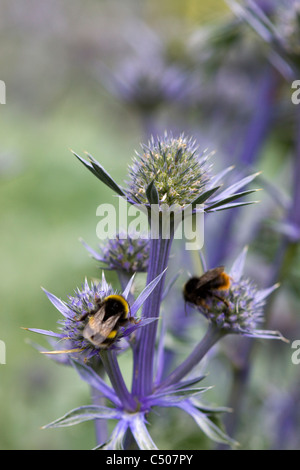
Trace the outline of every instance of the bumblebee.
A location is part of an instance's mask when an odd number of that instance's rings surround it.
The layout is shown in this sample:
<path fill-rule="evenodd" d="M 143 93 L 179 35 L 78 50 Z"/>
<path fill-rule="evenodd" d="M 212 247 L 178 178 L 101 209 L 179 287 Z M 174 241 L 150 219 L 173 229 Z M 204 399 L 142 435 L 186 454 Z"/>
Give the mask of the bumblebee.
<path fill-rule="evenodd" d="M 229 305 L 227 301 L 219 293 L 219 291 L 228 290 L 231 284 L 229 275 L 223 271 L 225 267 L 221 266 L 209 270 L 200 277 L 193 277 L 184 285 L 183 294 L 185 301 L 208 310 L 207 300 L 215 298 L 224 303 L 228 309 Z"/>
<path fill-rule="evenodd" d="M 80 319 L 82 321 L 88 316 L 89 318 L 87 323 L 83 330 L 83 337 L 90 342 L 97 348 L 105 349 L 113 343 L 121 326 L 125 326 L 129 322 L 134 322 L 134 318 L 130 316 L 130 308 L 126 299 L 120 295 L 110 295 L 99 301 L 95 311 L 85 313 Z"/>

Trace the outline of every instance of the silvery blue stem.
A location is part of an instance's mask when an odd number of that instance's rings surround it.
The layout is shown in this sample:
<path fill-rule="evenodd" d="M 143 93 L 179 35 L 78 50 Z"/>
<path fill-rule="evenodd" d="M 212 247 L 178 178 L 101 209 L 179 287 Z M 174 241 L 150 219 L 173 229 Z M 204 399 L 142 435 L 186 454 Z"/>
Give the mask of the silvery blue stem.
<path fill-rule="evenodd" d="M 165 388 L 177 383 L 189 373 L 203 358 L 216 342 L 226 335 L 225 333 L 213 324 L 210 324 L 208 330 L 203 338 L 194 349 L 190 355 L 172 372 L 169 375 L 163 382 L 159 384 L 158 389 Z"/>
<path fill-rule="evenodd" d="M 132 393 L 139 397 L 145 396 L 151 392 L 153 384 L 153 365 L 155 353 L 155 344 L 157 329 L 157 322 L 155 321 L 142 328 L 136 345 L 134 351 L 134 363 L 133 378 Z M 173 235 L 169 238 L 165 238 L 151 239 L 150 246 L 150 250 L 149 265 L 147 279 L 147 284 L 149 283 L 165 270 L 167 266 L 171 247 L 173 239 Z M 143 308 L 143 317 L 159 317 L 161 301 L 163 290 L 165 274 L 161 281 L 146 301 Z"/>
<path fill-rule="evenodd" d="M 242 337 L 238 343 L 235 350 L 235 354 L 237 361 L 232 363 L 232 374 L 233 376 L 227 406 L 233 410 L 232 412 L 225 416 L 224 423 L 227 433 L 232 437 L 235 435 L 237 426 L 241 415 L 243 402 L 247 389 L 251 372 L 251 364 L 250 360 L 255 344 L 254 338 L 248 338 Z M 229 447 L 223 444 L 218 446 L 219 450 Z"/>
<path fill-rule="evenodd" d="M 108 431 L 107 426 L 107 422 L 102 419 L 94 419 L 95 432 L 96 444 L 98 445 L 106 441 L 108 436 L 107 431 Z M 91 400 L 94 405 L 100 406 L 104 406 L 106 403 L 106 399 L 98 389 L 91 385 L 90 390 Z M 93 365 L 93 369 L 103 380 L 105 375 L 105 370 L 103 364 L 99 358 L 96 359 Z"/>
<path fill-rule="evenodd" d="M 102 419 L 94 419 L 96 441 L 97 445 L 99 445 L 107 440 L 107 421 Z M 106 399 L 100 394 L 99 390 L 98 390 L 93 387 L 91 387 L 91 399 L 93 404 L 99 406 L 104 406 L 106 403 Z"/>
<path fill-rule="evenodd" d="M 123 406 L 127 411 L 132 412 L 136 410 L 137 404 L 133 397 L 128 390 L 125 383 L 119 367 L 116 355 L 116 351 L 112 350 L 101 350 L 100 354 L 105 370 L 109 378 L 113 388 L 121 402 Z"/>

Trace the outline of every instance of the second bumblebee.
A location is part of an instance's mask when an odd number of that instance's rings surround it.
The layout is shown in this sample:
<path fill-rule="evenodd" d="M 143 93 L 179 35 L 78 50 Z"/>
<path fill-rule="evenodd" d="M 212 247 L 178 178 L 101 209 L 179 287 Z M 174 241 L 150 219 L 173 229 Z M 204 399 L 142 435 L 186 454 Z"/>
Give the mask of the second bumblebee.
<path fill-rule="evenodd" d="M 208 310 L 207 300 L 214 298 L 224 303 L 227 308 L 229 305 L 227 300 L 219 294 L 219 291 L 224 291 L 228 290 L 231 284 L 229 275 L 224 272 L 224 267 L 220 266 L 209 270 L 199 277 L 193 277 L 184 285 L 183 294 L 185 301 Z"/>

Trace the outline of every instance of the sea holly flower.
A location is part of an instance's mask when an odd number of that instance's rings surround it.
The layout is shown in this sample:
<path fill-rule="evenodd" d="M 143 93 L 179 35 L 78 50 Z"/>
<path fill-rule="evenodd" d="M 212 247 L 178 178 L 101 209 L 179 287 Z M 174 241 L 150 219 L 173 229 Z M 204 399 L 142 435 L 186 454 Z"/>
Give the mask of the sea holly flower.
<path fill-rule="evenodd" d="M 192 81 L 190 76 L 187 72 L 178 66 L 167 64 L 165 59 L 162 55 L 162 51 L 152 51 L 151 56 L 151 61 L 145 59 L 144 53 L 141 57 L 131 58 L 127 58 L 121 65 L 117 71 L 112 71 L 103 63 L 99 64 L 98 71 L 102 84 L 115 96 L 136 109 L 143 115 L 151 114 L 155 111 L 162 105 L 167 103 L 181 100 L 187 96 L 187 88 L 192 86 Z M 147 58 L 149 59 L 148 53 Z"/>
<path fill-rule="evenodd" d="M 212 166 L 209 162 L 209 155 L 205 152 L 201 152 L 193 139 L 186 137 L 182 134 L 178 137 L 166 132 L 163 138 L 151 138 L 147 146 L 142 145 L 142 154 L 137 154 L 129 170 L 129 180 L 126 187 L 119 186 L 95 158 L 88 154 L 88 162 L 76 154 L 74 155 L 101 181 L 109 187 L 118 195 L 126 199 L 130 204 L 143 206 L 148 212 L 155 208 L 161 216 L 166 206 L 171 214 L 172 206 L 179 212 L 191 207 L 192 211 L 211 212 L 233 208 L 239 206 L 253 203 L 253 201 L 235 202 L 241 198 L 251 193 L 255 190 L 243 190 L 257 175 L 257 173 L 247 176 L 225 188 L 220 189 L 222 180 L 234 167 L 229 167 L 215 175 L 212 174 Z M 134 349 L 133 393 L 137 395 L 147 395 L 152 392 L 153 382 L 155 348 L 157 329 L 157 322 L 153 322 L 137 333 L 136 347 Z M 150 237 L 149 262 L 147 277 L 147 283 L 151 282 L 167 267 L 176 225 L 170 223 L 170 231 L 168 236 L 163 236 L 163 218 L 158 217 L 158 224 L 155 228 L 156 236 Z M 164 286 L 164 275 L 153 295 L 146 300 L 143 307 L 143 317 L 159 318 L 160 309 Z M 150 217 L 150 226 L 152 231 L 152 217 Z"/>
<path fill-rule="evenodd" d="M 174 138 L 170 135 L 165 134 L 164 138 L 156 140 L 152 137 L 148 145 L 142 145 L 142 153 L 137 153 L 129 170 L 130 179 L 126 191 L 129 199 L 134 201 L 139 204 L 164 203 L 170 207 L 175 204 L 181 207 L 193 202 L 200 192 L 203 192 L 209 180 L 210 166 L 208 162 L 209 156 L 204 152 L 200 157 L 196 143 L 191 139 L 186 138 L 182 135 L 178 138 Z M 149 187 L 150 182 L 154 182 L 153 186 Z"/>
<path fill-rule="evenodd" d="M 65 319 L 58 321 L 61 331 L 56 333 L 52 331 L 33 328 L 28 328 L 28 330 L 58 339 L 58 349 L 50 351 L 43 351 L 43 353 L 50 354 L 69 354 L 75 357 L 86 360 L 99 355 L 99 348 L 84 336 L 84 330 L 87 324 L 89 315 L 93 315 L 98 308 L 100 303 L 109 296 L 116 297 L 122 296 L 126 300 L 130 293 L 134 278 L 134 275 L 128 283 L 122 294 L 114 291 L 111 285 L 107 283 L 103 272 L 101 282 L 96 282 L 92 281 L 89 286 L 87 279 L 81 287 L 77 288 L 72 296 L 71 295 L 66 303 L 45 290 L 47 296 L 51 302 L 63 315 Z M 147 319 L 137 317 L 137 312 L 158 283 L 162 276 L 162 274 L 151 283 L 146 286 L 138 297 L 129 308 L 129 317 L 130 321 L 125 325 L 120 327 L 109 348 L 110 349 L 119 349 L 119 342 L 123 339 L 128 340 L 131 335 L 139 328 L 144 326 L 154 320 L 149 318 Z"/>
<path fill-rule="evenodd" d="M 158 385 L 158 388 L 165 388 L 179 381 L 193 370 L 214 344 L 228 334 L 238 334 L 249 337 L 271 339 L 277 339 L 288 342 L 279 331 L 264 330 L 256 327 L 263 321 L 263 308 L 265 304 L 265 299 L 278 287 L 278 283 L 268 288 L 259 290 L 252 281 L 243 277 L 243 270 L 247 252 L 247 248 L 245 248 L 235 261 L 229 273 L 231 280 L 231 284 L 227 292 L 222 290 L 222 294 L 205 299 L 205 307 L 196 307 L 209 321 L 208 328 L 206 334 L 183 363 L 182 363 L 165 379 Z"/>
<path fill-rule="evenodd" d="M 232 333 L 259 338 L 279 339 L 284 340 L 283 336 L 279 332 L 275 331 L 256 329 L 258 325 L 263 322 L 264 318 L 263 311 L 266 299 L 273 291 L 279 287 L 279 283 L 265 289 L 258 289 L 254 282 L 242 275 L 247 249 L 246 247 L 234 263 L 229 273 L 231 281 L 227 291 L 222 291 L 221 298 L 212 296 L 211 298 L 207 299 L 205 308 L 200 309 L 206 318 L 219 329 L 225 333 Z"/>
<path fill-rule="evenodd" d="M 125 445 L 126 433 L 130 430 L 136 445 L 141 449 L 157 449 L 147 429 L 147 415 L 159 407 L 167 407 L 174 406 L 188 413 L 208 436 L 215 441 L 233 445 L 234 443 L 211 419 L 212 414 L 221 410 L 210 408 L 208 412 L 196 399 L 198 395 L 203 393 L 209 388 L 196 386 L 205 376 L 198 377 L 155 390 L 148 395 L 140 395 L 129 391 L 126 386 L 117 361 L 117 347 L 116 343 L 105 349 L 97 349 L 82 336 L 81 316 L 95 308 L 95 299 L 116 294 L 107 282 L 103 273 L 102 281 L 98 283 L 85 283 L 70 296 L 68 302 L 64 302 L 49 292 L 46 293 L 50 301 L 63 315 L 64 319 L 61 323 L 61 333 L 37 329 L 29 330 L 59 339 L 60 349 L 46 352 L 50 354 L 69 354 L 69 362 L 74 368 L 82 379 L 88 383 L 92 389 L 97 391 L 110 402 L 110 406 L 94 404 L 77 408 L 69 412 L 64 416 L 43 427 L 45 428 L 70 426 L 89 420 L 117 420 L 117 424 L 110 437 L 97 445 L 98 449 L 123 449 Z M 163 272 L 152 283 L 148 284 L 131 306 L 131 313 L 136 319 L 136 314 L 144 302 L 152 293 L 154 289 L 161 280 Z M 139 323 L 131 323 L 121 331 L 120 338 L 130 338 L 137 329 L 153 321 L 151 318 L 141 319 Z M 110 380 L 111 386 L 106 383 L 93 367 L 93 361 L 85 361 L 94 357 L 99 357 Z M 133 281 L 133 276 L 122 294 L 127 300 Z M 69 349 L 62 349 L 64 343 Z"/>
<path fill-rule="evenodd" d="M 156 113 L 163 107 L 176 103 L 184 103 L 185 107 L 190 96 L 197 87 L 197 82 L 195 78 L 195 74 L 186 60 L 182 61 L 181 57 L 170 57 L 169 42 L 166 38 L 162 39 L 155 31 L 149 28 L 149 24 L 144 25 L 139 18 L 139 26 L 135 22 L 134 32 L 131 38 L 127 31 L 124 39 L 129 48 L 126 54 L 122 53 L 122 59 L 112 68 L 99 60 L 97 64 L 97 74 L 102 85 L 115 97 L 137 112 L 142 123 L 147 136 L 156 133 L 157 126 Z M 180 50 L 185 49 L 185 45 L 181 44 Z M 145 54 L 145 47 L 148 53 Z"/>
<path fill-rule="evenodd" d="M 210 323 L 207 333 L 188 358 L 181 364 L 165 379 L 161 381 L 158 372 L 156 385 L 149 394 L 134 395 L 120 390 L 124 386 L 116 376 L 114 356 L 107 356 L 104 362 L 111 373 L 110 377 L 115 390 L 106 387 L 90 367 L 72 360 L 74 366 L 82 378 L 95 387 L 114 404 L 114 408 L 102 406 L 88 406 L 75 409 L 45 427 L 53 427 L 67 426 L 93 419 L 117 419 L 117 424 L 109 439 L 97 447 L 101 449 L 123 449 L 127 430 L 130 429 L 134 439 L 140 449 L 157 449 L 147 429 L 147 416 L 158 407 L 176 407 L 190 415 L 201 429 L 213 440 L 233 446 L 238 444 L 228 437 L 208 416 L 221 410 L 203 406 L 197 397 L 209 389 L 197 385 L 205 376 L 186 378 L 213 345 L 227 334 L 231 333 L 262 338 L 269 338 L 284 339 L 280 333 L 266 330 L 259 330 L 255 327 L 261 321 L 263 303 L 266 298 L 278 285 L 259 291 L 249 280 L 244 280 L 242 276 L 247 251 L 245 248 L 233 264 L 229 274 L 232 280 L 231 291 L 224 297 L 228 305 L 218 298 L 214 299 L 212 305 L 208 304 L 205 313 Z M 163 368 L 164 356 L 164 350 L 160 347 L 160 356 L 157 361 L 159 370 Z"/>
<path fill-rule="evenodd" d="M 175 407 L 187 413 L 208 436 L 218 442 L 234 444 L 215 424 L 210 417 L 221 410 L 203 406 L 197 398 L 209 388 L 198 386 L 204 376 L 191 377 L 190 373 L 213 345 L 226 334 L 230 332 L 246 334 L 253 332 L 259 316 L 253 305 L 252 295 L 256 295 L 256 307 L 260 306 L 257 292 L 247 285 L 241 284 L 239 275 L 244 258 L 235 263 L 230 275 L 237 284 L 236 290 L 232 289 L 232 299 L 228 299 L 228 305 L 235 314 L 229 319 L 223 319 L 220 304 L 208 305 L 209 314 L 214 312 L 215 317 L 207 315 L 209 326 L 206 334 L 187 359 L 165 378 L 164 374 L 167 357 L 164 346 L 164 328 L 157 348 L 157 321 L 161 314 L 161 303 L 169 289 L 163 288 L 174 232 L 165 240 L 159 230 L 159 237 L 149 239 L 146 286 L 136 300 L 132 298 L 133 276 L 123 286 L 120 293 L 107 283 L 104 274 L 101 282 L 86 282 L 64 302 L 46 291 L 48 298 L 64 317 L 60 322 L 60 332 L 35 329 L 29 329 L 59 341 L 56 350 L 46 352 L 50 355 L 68 355 L 69 361 L 81 378 L 109 402 L 76 408 L 46 427 L 68 426 L 89 420 L 118 420 L 110 438 L 98 442 L 98 449 L 117 449 L 126 447 L 125 441 L 131 437 L 140 449 L 157 449 L 147 429 L 149 415 L 160 407 Z M 130 168 L 128 185 L 121 188 L 94 158 L 88 155 L 88 161 L 76 156 L 94 175 L 131 204 L 144 206 L 149 211 L 154 204 L 162 214 L 164 206 L 176 206 L 180 212 L 190 205 L 194 211 L 212 212 L 231 208 L 253 202 L 235 202 L 254 191 L 243 189 L 255 178 L 256 174 L 247 176 L 221 189 L 221 181 L 233 168 L 229 167 L 214 176 L 207 152 L 199 152 L 195 142 L 182 135 L 176 138 L 166 133 L 162 139 L 151 139 L 148 146 L 142 146 L 143 153 L 137 156 Z M 95 259 L 104 262 L 112 269 L 129 274 L 139 272 L 130 257 L 139 255 L 130 239 L 124 249 L 120 236 L 116 243 L 109 242 L 107 253 L 99 253 L 84 244 Z M 122 302 L 128 321 L 112 324 L 112 328 L 106 332 L 105 341 L 99 343 L 86 331 L 97 326 L 94 321 L 106 300 L 123 298 Z M 120 370 L 118 356 L 123 348 L 132 347 L 132 383 L 129 389 Z M 110 381 L 109 386 L 97 372 L 95 358 L 99 359 Z M 259 290 L 262 302 L 267 293 Z M 142 314 L 138 318 L 137 313 L 142 306 Z M 237 311 L 242 314 L 236 319 Z M 126 258 L 129 264 L 122 264 Z M 247 294 L 242 297 L 241 290 Z M 237 325 L 243 329 L 237 330 Z"/>
<path fill-rule="evenodd" d="M 76 157 L 99 179 L 118 195 L 124 198 L 131 204 L 145 205 L 149 207 L 153 205 L 184 208 L 191 205 L 194 211 L 197 205 L 204 204 L 204 212 L 210 212 L 227 209 L 241 205 L 251 204 L 256 201 L 238 202 L 233 202 L 257 190 L 240 191 L 256 177 L 258 173 L 253 174 L 241 179 L 225 189 L 220 190 L 223 177 L 234 169 L 233 165 L 213 176 L 212 165 L 209 161 L 212 155 L 205 150 L 201 152 L 193 139 L 186 137 L 182 133 L 178 138 L 166 132 L 163 138 L 151 138 L 148 145 L 141 145 L 142 153 L 137 152 L 132 164 L 129 168 L 129 180 L 126 187 L 117 184 L 102 166 L 88 153 L 88 161 L 73 152 Z"/>
<path fill-rule="evenodd" d="M 108 239 L 99 246 L 99 250 L 95 250 L 88 245 L 83 240 L 82 243 L 95 260 L 101 263 L 102 269 L 113 270 L 130 274 L 147 271 L 149 258 L 149 239 L 140 237 L 133 237 L 129 234 L 118 234 L 112 239 Z"/>

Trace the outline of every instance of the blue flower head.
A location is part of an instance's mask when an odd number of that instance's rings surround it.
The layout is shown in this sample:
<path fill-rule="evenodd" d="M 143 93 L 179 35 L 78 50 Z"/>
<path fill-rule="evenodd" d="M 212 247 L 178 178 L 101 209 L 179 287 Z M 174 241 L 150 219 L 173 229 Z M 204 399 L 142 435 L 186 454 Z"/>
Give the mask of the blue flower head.
<path fill-rule="evenodd" d="M 131 274 L 138 272 L 147 272 L 149 259 L 149 247 L 150 249 L 149 239 L 140 237 L 134 237 L 128 234 L 121 233 L 116 235 L 116 237 L 112 239 L 107 239 L 101 246 L 99 250 L 95 250 L 82 241 L 83 244 L 95 260 L 105 265 L 105 269 L 111 270 L 115 270 L 119 272 L 125 272 Z"/>
<path fill-rule="evenodd" d="M 201 203 L 205 212 L 213 212 L 228 209 L 239 206 L 251 204 L 258 201 L 235 202 L 239 199 L 258 190 L 256 189 L 239 191 L 250 183 L 259 173 L 249 175 L 220 190 L 223 177 L 233 170 L 233 166 L 228 167 L 216 174 L 212 174 L 212 164 L 208 161 L 214 152 L 208 153 L 207 150 L 200 151 L 199 147 L 193 139 L 182 134 L 175 138 L 171 133 L 165 132 L 164 137 L 156 139 L 152 136 L 147 146 L 142 143 L 142 153 L 137 152 L 129 169 L 129 179 L 125 188 L 119 185 L 108 173 L 97 160 L 87 153 L 88 160 L 84 159 L 73 151 L 73 155 L 95 176 L 118 195 L 124 198 L 131 204 L 149 206 L 153 205 L 173 207 L 183 209 L 190 205 L 194 212 Z"/>
<path fill-rule="evenodd" d="M 126 347 L 131 336 L 137 329 L 155 320 L 151 318 L 144 319 L 137 317 L 137 312 L 156 286 L 162 276 L 158 276 L 152 283 L 148 284 L 136 300 L 130 306 L 127 300 L 134 280 L 134 275 L 130 280 L 124 290 L 121 294 L 114 290 L 111 285 L 107 283 L 103 272 L 101 282 L 91 282 L 85 281 L 81 288 L 77 288 L 72 296 L 69 296 L 68 301 L 64 302 L 45 290 L 46 295 L 55 307 L 63 314 L 64 318 L 58 321 L 60 328 L 60 332 L 56 333 L 51 331 L 32 328 L 28 330 L 52 337 L 58 338 L 57 349 L 53 351 L 48 351 L 43 353 L 50 354 L 69 354 L 73 357 L 86 360 L 94 356 L 98 356 L 101 349 L 118 349 Z M 116 323 L 112 324 L 111 329 L 114 333 L 113 337 L 108 330 L 109 341 L 102 344 L 96 344 L 85 333 L 87 326 L 105 299 L 120 298 L 124 304 L 128 305 L 128 321 L 125 321 L 118 329 Z"/>
<path fill-rule="evenodd" d="M 137 153 L 129 170 L 130 179 L 128 182 L 127 194 L 129 199 L 141 204 L 147 204 L 149 200 L 147 190 L 149 183 L 154 182 L 157 193 L 158 202 L 162 202 L 171 206 L 175 204 L 180 206 L 184 206 L 192 202 L 200 192 L 204 192 L 205 186 L 209 180 L 209 174 L 210 166 L 208 163 L 208 156 L 205 151 L 201 156 L 198 147 L 193 140 L 182 135 L 176 138 L 171 135 L 166 133 L 163 139 L 156 140 L 152 137 L 148 145 L 142 145 L 142 153 Z"/>
<path fill-rule="evenodd" d="M 243 276 L 243 272 L 244 264 L 247 252 L 247 248 L 245 248 L 235 261 L 229 273 L 230 282 L 228 288 L 222 291 L 221 295 L 212 296 L 205 300 L 205 308 L 198 307 L 210 322 L 225 333 L 241 334 L 245 336 L 265 338 L 275 338 L 284 340 L 283 336 L 277 331 L 263 330 L 257 328 L 264 320 L 264 307 L 266 302 L 266 298 L 280 285 L 278 284 L 262 290 L 258 289 L 253 281 Z"/>

